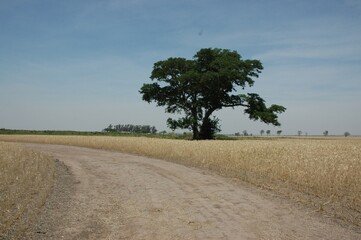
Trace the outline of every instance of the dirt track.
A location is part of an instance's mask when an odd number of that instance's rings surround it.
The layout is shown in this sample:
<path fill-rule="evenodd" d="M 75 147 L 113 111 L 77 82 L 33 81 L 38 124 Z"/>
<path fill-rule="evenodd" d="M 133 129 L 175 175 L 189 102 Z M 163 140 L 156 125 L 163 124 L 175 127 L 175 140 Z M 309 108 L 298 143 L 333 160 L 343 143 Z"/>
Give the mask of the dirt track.
<path fill-rule="evenodd" d="M 186 239 L 361 239 L 361 234 L 357 229 L 345 228 L 326 218 L 292 203 L 247 185 L 209 173 L 199 169 L 191 168 L 164 161 L 115 152 L 96 150 L 84 148 L 54 145 L 23 144 L 26 146 L 46 152 L 63 162 L 68 167 L 71 174 L 66 178 L 58 177 L 58 182 L 48 204 L 44 207 L 36 225 L 25 234 L 24 239 Z"/>

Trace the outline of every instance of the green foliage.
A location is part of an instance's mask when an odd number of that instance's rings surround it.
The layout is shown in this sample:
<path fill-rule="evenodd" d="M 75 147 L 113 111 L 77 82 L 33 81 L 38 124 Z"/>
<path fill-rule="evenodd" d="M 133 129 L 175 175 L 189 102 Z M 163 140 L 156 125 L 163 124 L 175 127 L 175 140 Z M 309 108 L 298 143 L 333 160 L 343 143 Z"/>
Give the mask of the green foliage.
<path fill-rule="evenodd" d="M 170 118 L 167 122 L 169 127 L 173 130 L 177 128 L 188 129 L 193 130 L 193 139 L 210 139 L 214 138 L 215 133 L 219 131 L 218 119 L 210 116 L 216 111 L 226 107 L 233 107 L 241 106 L 245 108 L 244 112 L 253 120 L 260 120 L 267 123 L 279 126 L 277 113 L 282 113 L 286 109 L 282 106 L 276 105 L 266 106 L 264 101 L 257 93 L 237 94 L 237 91 L 253 86 L 254 82 L 253 78 L 257 78 L 263 67 L 259 60 L 242 60 L 241 56 L 235 51 L 231 51 L 226 49 L 217 49 L 208 48 L 199 50 L 191 61 L 183 58 L 168 58 L 167 60 L 155 62 L 151 76 L 151 80 L 156 82 L 144 84 L 140 90 L 143 100 L 149 102 L 156 102 L 158 106 L 165 107 L 166 112 L 171 113 L 183 113 L 184 117 L 175 120 Z"/>
<path fill-rule="evenodd" d="M 277 119 L 277 113 L 282 113 L 286 109 L 282 106 L 276 105 L 266 106 L 264 101 L 257 93 L 237 94 L 237 90 L 253 86 L 254 82 L 253 78 L 257 78 L 263 67 L 260 61 L 256 60 L 242 60 L 240 55 L 235 51 L 208 48 L 202 49 L 194 56 L 193 60 L 189 60 L 182 58 L 170 58 L 164 61 L 159 61 L 154 64 L 153 70 L 150 79 L 157 82 L 142 85 L 140 92 L 144 101 L 151 102 L 156 102 L 158 106 L 164 106 L 167 113 L 182 113 L 186 116 L 176 120 L 169 118 L 167 121 L 169 127 L 173 130 L 179 128 L 193 130 L 193 139 L 210 139 L 214 138 L 215 133 L 219 131 L 218 119 L 210 117 L 216 111 L 226 107 L 235 107 L 240 106 L 245 107 L 244 112 L 253 120 L 258 120 L 278 126 L 280 125 Z"/>
<path fill-rule="evenodd" d="M 150 134 L 150 133 L 154 134 L 158 131 L 157 130 L 155 126 L 145 125 L 140 125 L 126 124 L 122 124 L 114 125 L 114 127 L 111 123 L 108 127 L 103 130 L 103 131 L 108 132 L 127 133 L 137 133 Z"/>

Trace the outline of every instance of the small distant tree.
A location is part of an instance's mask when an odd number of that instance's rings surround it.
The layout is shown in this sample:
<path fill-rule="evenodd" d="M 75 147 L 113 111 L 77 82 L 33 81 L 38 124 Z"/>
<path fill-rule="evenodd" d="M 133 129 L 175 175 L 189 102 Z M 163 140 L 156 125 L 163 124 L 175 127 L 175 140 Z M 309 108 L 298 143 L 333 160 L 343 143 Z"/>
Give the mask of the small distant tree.
<path fill-rule="evenodd" d="M 351 135 L 350 133 L 346 131 L 344 134 L 345 137 L 347 137 Z"/>
<path fill-rule="evenodd" d="M 327 130 L 323 132 L 323 134 L 326 138 L 327 137 L 329 133 L 328 130 Z"/>
<path fill-rule="evenodd" d="M 266 133 L 268 136 L 271 134 L 271 130 L 267 130 Z"/>
<path fill-rule="evenodd" d="M 282 132 L 282 130 L 278 130 L 277 133 L 278 137 Z"/>
<path fill-rule="evenodd" d="M 248 134 L 247 130 L 244 130 L 243 133 L 244 136 L 248 136 Z"/>
<path fill-rule="evenodd" d="M 297 133 L 299 137 L 300 136 L 302 135 L 302 131 L 299 130 Z"/>
<path fill-rule="evenodd" d="M 237 132 L 236 131 L 235 136 L 240 136 L 240 134 L 241 133 Z"/>
<path fill-rule="evenodd" d="M 111 124 L 106 128 L 102 130 L 106 132 L 110 132 L 114 131 L 113 125 Z"/>
<path fill-rule="evenodd" d="M 153 126 L 150 128 L 150 132 L 153 134 L 157 133 L 157 130 L 155 126 Z"/>
<path fill-rule="evenodd" d="M 263 130 L 260 131 L 261 137 L 263 135 L 265 131 Z"/>

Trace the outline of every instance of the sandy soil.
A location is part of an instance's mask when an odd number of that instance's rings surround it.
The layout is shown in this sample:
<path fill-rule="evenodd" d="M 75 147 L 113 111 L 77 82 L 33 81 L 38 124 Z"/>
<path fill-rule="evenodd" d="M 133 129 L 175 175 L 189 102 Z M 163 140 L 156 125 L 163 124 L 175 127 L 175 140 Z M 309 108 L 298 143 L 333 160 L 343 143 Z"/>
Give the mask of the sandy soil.
<path fill-rule="evenodd" d="M 53 145 L 25 144 L 25 146 L 46 152 L 65 164 L 62 171 L 58 171 L 57 182 L 47 204 L 43 207 L 35 225 L 24 234 L 23 239 L 186 239 L 361 239 L 361 232 L 359 228 L 338 224 L 331 219 L 322 216 L 318 213 L 289 201 L 235 180 L 224 178 L 200 169 L 190 168 L 169 162 L 116 152 L 96 150 L 76 147 Z"/>

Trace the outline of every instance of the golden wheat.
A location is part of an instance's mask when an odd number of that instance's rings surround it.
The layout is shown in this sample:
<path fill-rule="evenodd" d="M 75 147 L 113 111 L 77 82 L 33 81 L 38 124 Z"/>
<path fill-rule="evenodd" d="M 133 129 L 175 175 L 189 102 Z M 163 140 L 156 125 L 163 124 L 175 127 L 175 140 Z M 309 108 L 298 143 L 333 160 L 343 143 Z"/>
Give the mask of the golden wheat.
<path fill-rule="evenodd" d="M 277 190 L 285 187 L 314 197 L 319 200 L 320 211 L 327 205 L 333 206 L 329 212 L 361 226 L 361 139 L 357 138 L 301 139 L 287 139 L 227 141 L 193 141 L 162 139 L 153 139 L 137 137 L 111 137 L 61 136 L 8 136 L 2 135 L 0 139 L 11 141 L 23 141 L 43 143 L 71 145 L 120 151 L 173 161 L 190 166 L 205 168 L 215 171 L 225 176 L 237 178 L 261 186 Z"/>
<path fill-rule="evenodd" d="M 14 144 L 0 142 L 0 236 L 13 224 L 22 217 L 23 213 L 28 210 L 29 206 L 39 206 L 43 204 L 52 186 L 54 169 L 54 162 L 42 154 L 17 146 Z"/>

